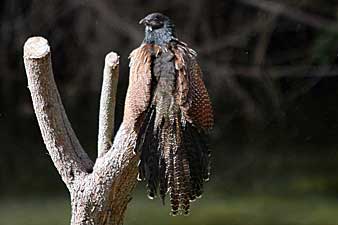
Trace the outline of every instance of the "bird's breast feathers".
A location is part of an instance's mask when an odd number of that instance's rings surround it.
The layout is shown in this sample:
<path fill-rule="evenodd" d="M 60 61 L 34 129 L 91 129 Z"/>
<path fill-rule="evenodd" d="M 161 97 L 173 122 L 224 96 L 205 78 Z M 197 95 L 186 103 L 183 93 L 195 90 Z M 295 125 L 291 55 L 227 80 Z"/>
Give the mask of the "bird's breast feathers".
<path fill-rule="evenodd" d="M 144 113 L 150 105 L 152 101 L 154 89 L 157 84 L 155 79 L 159 79 L 154 76 L 154 64 L 157 58 L 161 57 L 161 55 L 167 55 L 163 60 L 169 61 L 166 63 L 173 63 L 175 71 L 175 96 L 176 102 L 179 106 L 182 113 L 188 122 L 200 129 L 207 130 L 211 128 L 213 124 L 213 116 L 211 104 L 206 88 L 202 79 L 202 73 L 196 59 L 196 52 L 188 47 L 184 42 L 174 42 L 164 46 L 160 46 L 152 44 L 143 44 L 138 48 L 132 51 L 130 55 L 130 69 L 129 86 L 126 98 L 124 117 L 124 121 L 132 124 L 139 125 L 138 120 L 142 120 Z M 155 73 L 163 75 L 163 71 Z M 160 68 L 156 70 L 162 70 Z"/>

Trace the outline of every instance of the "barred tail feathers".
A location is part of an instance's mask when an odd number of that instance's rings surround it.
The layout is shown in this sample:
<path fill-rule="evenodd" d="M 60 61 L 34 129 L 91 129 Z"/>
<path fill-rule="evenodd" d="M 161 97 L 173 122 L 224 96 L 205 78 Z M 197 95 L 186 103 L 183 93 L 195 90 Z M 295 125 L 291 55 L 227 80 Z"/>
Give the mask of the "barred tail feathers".
<path fill-rule="evenodd" d="M 138 166 L 138 180 L 144 180 L 147 182 L 147 186 L 148 198 L 152 199 L 157 196 L 157 191 L 159 183 L 159 166 L 158 164 L 160 155 L 158 149 L 159 142 L 158 137 L 155 133 L 154 125 L 155 117 L 155 108 L 151 107 L 148 111 L 145 119 L 146 123 L 141 125 L 140 133 L 144 134 L 139 138 L 137 145 L 138 145 L 137 149 L 141 152 L 139 165 Z"/>
<path fill-rule="evenodd" d="M 141 160 L 139 166 L 139 177 L 147 182 L 147 190 L 149 198 L 153 198 L 157 196 L 158 189 L 161 198 L 164 204 L 166 194 L 169 192 L 171 211 L 171 215 L 184 214 L 188 214 L 190 207 L 190 201 L 194 201 L 196 197 L 200 197 L 203 191 L 203 181 L 206 180 L 209 174 L 209 154 L 205 140 L 203 136 L 195 127 L 188 123 L 182 124 L 179 114 L 173 114 L 168 117 L 161 118 L 160 122 L 156 122 L 154 113 L 151 113 L 145 132 L 144 139 L 141 150 Z"/>
<path fill-rule="evenodd" d="M 187 150 L 189 163 L 190 167 L 191 177 L 191 181 L 192 189 L 190 194 L 191 201 L 201 197 L 203 193 L 203 183 L 209 179 L 210 169 L 210 153 L 208 144 L 207 136 L 197 129 L 190 124 L 186 124 L 187 126 L 184 133 L 185 139 L 185 143 Z"/>

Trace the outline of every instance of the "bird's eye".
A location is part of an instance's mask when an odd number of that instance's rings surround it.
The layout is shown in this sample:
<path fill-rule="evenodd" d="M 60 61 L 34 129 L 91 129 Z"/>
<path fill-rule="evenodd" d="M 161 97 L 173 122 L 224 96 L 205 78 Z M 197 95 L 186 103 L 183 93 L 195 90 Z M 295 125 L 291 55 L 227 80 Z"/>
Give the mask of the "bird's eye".
<path fill-rule="evenodd" d="M 155 29 L 159 28 L 163 26 L 163 24 L 162 20 L 156 17 L 152 19 L 151 24 L 154 29 Z"/>

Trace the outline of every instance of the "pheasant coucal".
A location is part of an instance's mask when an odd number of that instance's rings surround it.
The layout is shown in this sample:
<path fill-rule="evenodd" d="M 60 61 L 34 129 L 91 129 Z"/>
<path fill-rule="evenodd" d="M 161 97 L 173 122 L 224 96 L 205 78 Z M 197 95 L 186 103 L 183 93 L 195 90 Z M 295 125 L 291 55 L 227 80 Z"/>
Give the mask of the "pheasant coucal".
<path fill-rule="evenodd" d="M 164 203 L 165 195 L 169 193 L 172 211 L 172 215 L 189 213 L 190 202 L 201 196 L 203 189 L 203 182 L 209 179 L 209 163 L 210 153 L 207 143 L 207 135 L 213 125 L 213 116 L 211 103 L 206 88 L 202 79 L 202 72 L 196 60 L 196 52 L 175 37 L 174 25 L 168 17 L 159 13 L 151 13 L 139 22 L 145 25 L 145 37 L 141 45 L 130 54 L 130 71 L 129 86 L 126 97 L 124 121 L 134 125 L 134 129 L 140 134 L 136 146 L 136 151 L 140 153 L 139 172 L 138 179 L 147 181 L 148 197 L 152 199 L 157 196 L 158 192 Z"/>

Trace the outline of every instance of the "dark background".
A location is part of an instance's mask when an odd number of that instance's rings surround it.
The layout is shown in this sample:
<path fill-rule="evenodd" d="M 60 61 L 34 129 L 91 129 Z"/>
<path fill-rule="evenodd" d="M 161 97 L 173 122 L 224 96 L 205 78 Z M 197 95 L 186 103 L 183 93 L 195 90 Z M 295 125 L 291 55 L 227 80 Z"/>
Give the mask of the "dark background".
<path fill-rule="evenodd" d="M 195 203 L 190 217 L 177 219 L 167 216 L 168 208 L 159 207 L 161 202 L 147 200 L 143 188 L 144 184 L 139 184 L 127 215 L 126 224 L 160 224 L 217 224 L 324 225 L 338 225 L 338 219 L 338 76 L 338 1 L 302 0 L 273 1 L 257 0 L 204 0 L 190 1 L 120 0 L 74 1 L 4 0 L 0 2 L 0 166 L 0 224 L 8 225 L 31 224 L 67 224 L 69 219 L 69 209 L 67 192 L 48 155 L 43 143 L 32 106 L 22 59 L 22 47 L 29 36 L 39 35 L 48 39 L 52 49 L 52 59 L 55 78 L 68 115 L 81 143 L 94 160 L 96 153 L 98 107 L 105 54 L 113 50 L 119 53 L 121 61 L 116 123 L 120 124 L 128 79 L 128 56 L 143 40 L 143 27 L 137 22 L 150 12 L 158 11 L 170 16 L 176 25 L 177 36 L 198 52 L 198 57 L 213 104 L 215 113 L 215 126 L 212 136 L 212 177 L 206 188 L 205 198 Z M 159 217 L 154 220 L 154 213 Z"/>

